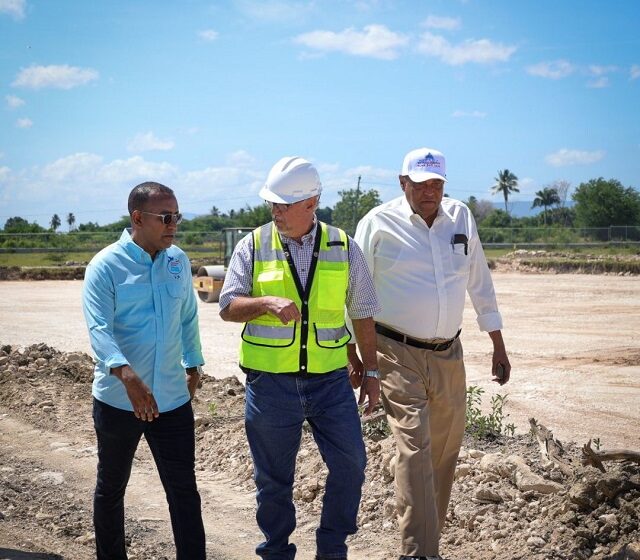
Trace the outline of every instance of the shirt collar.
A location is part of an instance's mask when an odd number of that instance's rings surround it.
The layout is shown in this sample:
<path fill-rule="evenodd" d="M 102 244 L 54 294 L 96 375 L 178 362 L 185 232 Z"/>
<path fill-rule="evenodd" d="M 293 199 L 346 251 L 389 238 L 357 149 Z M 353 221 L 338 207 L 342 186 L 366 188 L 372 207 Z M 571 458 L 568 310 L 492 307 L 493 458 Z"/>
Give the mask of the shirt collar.
<path fill-rule="evenodd" d="M 317 218 L 314 214 L 313 221 L 313 225 L 309 233 L 305 234 L 301 239 L 303 245 L 311 244 L 312 246 L 315 241 L 315 239 L 317 228 Z M 297 244 L 298 242 L 282 234 L 279 235 L 283 243 L 290 243 L 292 242 Z M 274 222 L 274 227 L 276 227 L 275 224 Z"/>
<path fill-rule="evenodd" d="M 138 263 L 153 262 L 150 255 L 131 238 L 131 228 L 125 228 L 118 242 L 131 257 Z M 156 256 L 156 261 L 160 254 L 164 252 L 163 248 Z"/>

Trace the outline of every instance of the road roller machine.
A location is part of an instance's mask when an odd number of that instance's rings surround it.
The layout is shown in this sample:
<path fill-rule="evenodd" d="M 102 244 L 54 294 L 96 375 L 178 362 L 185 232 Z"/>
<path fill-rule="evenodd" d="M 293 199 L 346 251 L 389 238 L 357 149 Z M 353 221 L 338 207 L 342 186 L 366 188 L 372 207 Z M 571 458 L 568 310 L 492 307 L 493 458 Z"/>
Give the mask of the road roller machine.
<path fill-rule="evenodd" d="M 227 268 L 234 249 L 238 242 L 246 235 L 254 229 L 253 227 L 233 227 L 233 228 L 223 228 L 224 240 L 224 265 L 217 265 L 203 266 L 198 269 L 197 276 L 193 278 L 193 286 L 201 300 L 206 303 L 218 302 L 220 293 L 222 288 Z"/>

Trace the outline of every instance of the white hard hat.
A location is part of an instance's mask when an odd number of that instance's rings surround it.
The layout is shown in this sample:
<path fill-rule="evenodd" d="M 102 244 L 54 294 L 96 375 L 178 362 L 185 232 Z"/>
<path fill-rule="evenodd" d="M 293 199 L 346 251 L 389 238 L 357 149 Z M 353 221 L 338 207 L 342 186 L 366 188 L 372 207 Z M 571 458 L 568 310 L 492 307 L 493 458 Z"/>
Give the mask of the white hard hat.
<path fill-rule="evenodd" d="M 288 156 L 281 159 L 271 168 L 265 184 L 259 193 L 260 197 L 269 202 L 291 204 L 319 195 L 322 189 L 320 180 L 317 170 L 311 163 L 304 159 L 296 156 L 292 157 Z"/>

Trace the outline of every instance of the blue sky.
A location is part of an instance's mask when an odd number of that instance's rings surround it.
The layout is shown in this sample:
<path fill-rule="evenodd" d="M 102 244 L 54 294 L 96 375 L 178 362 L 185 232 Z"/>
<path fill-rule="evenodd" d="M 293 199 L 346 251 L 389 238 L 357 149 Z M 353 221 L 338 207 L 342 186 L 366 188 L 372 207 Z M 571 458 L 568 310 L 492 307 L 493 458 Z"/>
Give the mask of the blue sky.
<path fill-rule="evenodd" d="M 625 185 L 640 188 L 640 2 L 471 0 L 330 0 L 126 1 L 0 0 L 0 228 L 8 217 L 18 215 L 46 225 L 55 211 L 62 217 L 73 211 L 78 222 L 109 223 L 126 213 L 126 197 L 133 186 L 145 180 L 157 180 L 174 188 L 183 212 L 206 213 L 214 205 L 223 210 L 258 204 L 257 193 L 272 164 L 284 155 L 301 155 L 317 164 L 324 187 L 322 205 L 334 205 L 341 189 L 354 188 L 360 174 L 363 189 L 376 188 L 385 201 L 400 193 L 396 178 L 406 151 L 423 146 L 439 149 L 447 156 L 448 195 L 465 200 L 470 196 L 500 202 L 489 190 L 499 169 L 507 168 L 519 176 L 521 193 L 513 200 L 533 200 L 535 191 L 563 179 L 574 186 L 599 176 L 618 179 Z"/>

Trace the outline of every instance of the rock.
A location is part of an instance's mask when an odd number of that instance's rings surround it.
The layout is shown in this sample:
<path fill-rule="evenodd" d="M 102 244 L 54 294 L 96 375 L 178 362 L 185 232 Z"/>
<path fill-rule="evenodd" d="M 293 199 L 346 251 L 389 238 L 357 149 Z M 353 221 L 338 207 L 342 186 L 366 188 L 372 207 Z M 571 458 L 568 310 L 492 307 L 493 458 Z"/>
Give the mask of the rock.
<path fill-rule="evenodd" d="M 7 365 L 10 361 L 10 358 L 7 356 L 0 356 L 0 367 Z"/>
<path fill-rule="evenodd" d="M 54 406 L 54 402 L 53 401 L 48 399 L 48 400 L 41 401 L 41 402 L 37 404 L 37 407 L 40 408 L 48 407 L 52 407 Z"/>
<path fill-rule="evenodd" d="M 91 533 L 88 532 L 84 534 L 75 538 L 75 542 L 83 545 L 91 543 L 95 541 L 95 534 Z"/>
<path fill-rule="evenodd" d="M 581 482 L 577 482 L 569 489 L 569 499 L 581 509 L 584 510 L 591 510 L 596 508 L 599 503 L 595 487 L 591 484 Z"/>
<path fill-rule="evenodd" d="M 495 490 L 489 487 L 485 486 L 480 486 L 474 494 L 474 498 L 478 501 L 484 503 L 501 503 L 503 500 L 499 493 Z"/>
<path fill-rule="evenodd" d="M 483 451 L 475 449 L 471 449 L 467 451 L 470 457 L 476 459 L 480 459 L 484 457 L 486 453 Z"/>
<path fill-rule="evenodd" d="M 541 548 L 546 545 L 546 541 L 542 538 L 537 536 L 532 536 L 527 539 L 527 545 L 531 548 Z"/>
<path fill-rule="evenodd" d="M 468 464 L 461 464 L 459 465 L 458 465 L 455 471 L 455 480 L 466 477 L 471 472 L 472 468 L 472 466 Z"/>

